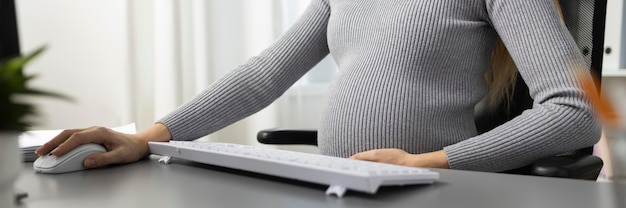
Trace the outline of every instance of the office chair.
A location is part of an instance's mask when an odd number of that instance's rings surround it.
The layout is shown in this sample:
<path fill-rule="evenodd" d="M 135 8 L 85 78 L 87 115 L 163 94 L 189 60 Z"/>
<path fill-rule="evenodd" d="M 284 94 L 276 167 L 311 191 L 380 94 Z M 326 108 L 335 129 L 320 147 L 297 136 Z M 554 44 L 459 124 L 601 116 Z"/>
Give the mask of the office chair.
<path fill-rule="evenodd" d="M 585 58 L 587 65 L 597 77 L 601 77 L 603 48 L 604 42 L 606 7 L 607 0 L 559 0 L 565 23 L 571 33 Z M 592 155 L 593 147 L 587 147 L 579 150 L 541 159 L 527 166 L 503 172 L 504 173 L 527 175 L 593 180 L 597 179 L 603 164 L 601 159 Z M 510 105 L 502 104 L 497 108 L 488 110 L 477 108 L 476 112 L 475 121 L 479 134 L 490 130 L 521 114 L 525 110 L 531 108 L 533 101 L 528 92 L 528 88 L 518 74 L 516 85 Z M 266 144 L 296 144 L 317 145 L 317 130 L 290 129 L 278 128 L 259 131 L 257 138 L 258 142 Z M 599 89 L 600 83 L 596 83 Z"/>

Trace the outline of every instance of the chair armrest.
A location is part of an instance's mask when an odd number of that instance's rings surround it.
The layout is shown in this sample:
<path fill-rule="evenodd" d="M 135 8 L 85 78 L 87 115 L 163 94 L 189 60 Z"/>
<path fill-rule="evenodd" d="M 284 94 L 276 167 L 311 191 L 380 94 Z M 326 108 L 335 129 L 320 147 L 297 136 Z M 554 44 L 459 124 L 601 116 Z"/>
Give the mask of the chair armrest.
<path fill-rule="evenodd" d="M 277 128 L 272 129 L 268 129 L 260 131 L 257 135 L 258 142 L 265 144 L 294 144 L 313 145 L 317 145 L 317 131 L 308 129 L 299 129 Z"/>
<path fill-rule="evenodd" d="M 532 166 L 530 174 L 532 175 L 553 177 L 582 179 L 591 180 L 596 180 L 603 166 L 603 161 L 598 157 L 591 155 L 577 155 L 575 156 L 555 156 L 542 159 L 535 162 Z"/>

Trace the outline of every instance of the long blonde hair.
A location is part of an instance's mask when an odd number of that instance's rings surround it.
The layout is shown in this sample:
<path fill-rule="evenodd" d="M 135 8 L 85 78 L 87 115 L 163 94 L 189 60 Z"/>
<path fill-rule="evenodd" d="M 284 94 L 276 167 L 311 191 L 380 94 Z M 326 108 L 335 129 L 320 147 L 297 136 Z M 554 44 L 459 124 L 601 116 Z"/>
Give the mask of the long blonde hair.
<path fill-rule="evenodd" d="M 485 73 L 484 77 L 487 84 L 487 104 L 491 107 L 497 107 L 501 102 L 505 101 L 508 107 L 512 98 L 517 77 L 517 68 L 513 60 L 501 39 L 498 39 L 495 47 L 491 55 L 491 65 Z M 563 23 L 563 17 L 560 5 L 558 0 L 553 0 L 554 4 L 561 19 Z"/>

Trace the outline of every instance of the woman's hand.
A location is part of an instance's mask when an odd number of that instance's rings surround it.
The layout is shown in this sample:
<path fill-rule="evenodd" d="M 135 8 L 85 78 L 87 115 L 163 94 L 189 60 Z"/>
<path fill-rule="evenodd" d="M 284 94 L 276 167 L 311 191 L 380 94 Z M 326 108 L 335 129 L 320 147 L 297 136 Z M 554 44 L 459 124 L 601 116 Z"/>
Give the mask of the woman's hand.
<path fill-rule="evenodd" d="M 43 155 L 50 153 L 56 156 L 60 156 L 66 153 L 80 145 L 90 143 L 102 144 L 107 149 L 106 153 L 93 154 L 86 157 L 83 162 L 86 168 L 95 168 L 113 164 L 122 164 L 136 162 L 149 154 L 148 140 L 161 141 L 167 141 L 172 137 L 165 126 L 161 124 L 157 124 L 143 132 L 136 134 L 124 134 L 105 127 L 93 127 L 82 129 L 73 129 L 64 131 L 35 151 L 36 154 Z"/>
<path fill-rule="evenodd" d="M 376 149 L 372 150 L 358 153 L 351 156 L 350 159 L 362 160 L 385 163 L 407 166 L 423 167 L 432 168 L 449 168 L 447 157 L 444 150 L 433 152 L 421 154 L 411 154 L 403 150 L 399 149 Z"/>

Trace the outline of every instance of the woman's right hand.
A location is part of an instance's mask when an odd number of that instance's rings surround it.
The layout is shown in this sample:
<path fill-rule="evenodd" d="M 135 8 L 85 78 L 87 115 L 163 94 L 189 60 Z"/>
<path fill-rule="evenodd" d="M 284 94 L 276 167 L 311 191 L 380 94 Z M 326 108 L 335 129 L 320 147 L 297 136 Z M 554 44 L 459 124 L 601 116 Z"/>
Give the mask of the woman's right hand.
<path fill-rule="evenodd" d="M 90 155 L 85 158 L 83 162 L 86 168 L 94 168 L 101 167 L 112 164 L 122 164 L 135 162 L 149 155 L 148 141 L 153 140 L 168 141 L 171 137 L 168 130 L 163 124 L 155 124 L 154 126 L 138 134 L 128 134 L 117 132 L 109 128 L 103 127 L 93 127 L 82 129 L 73 129 L 64 131 L 36 150 L 35 153 L 39 155 L 44 155 L 49 153 L 55 156 L 60 156 L 66 153 L 80 145 L 90 143 L 102 144 L 107 150 L 107 152 Z"/>

